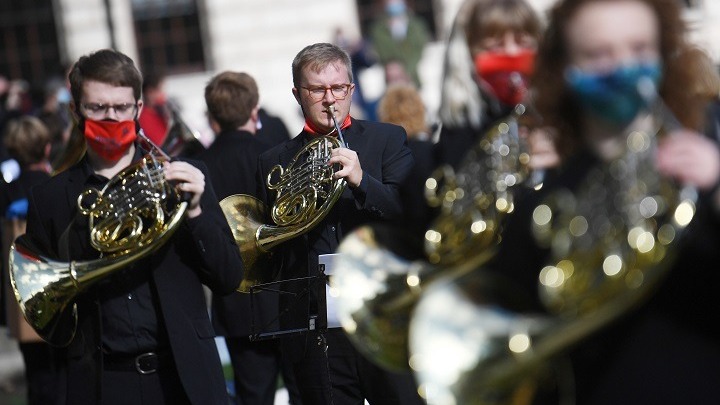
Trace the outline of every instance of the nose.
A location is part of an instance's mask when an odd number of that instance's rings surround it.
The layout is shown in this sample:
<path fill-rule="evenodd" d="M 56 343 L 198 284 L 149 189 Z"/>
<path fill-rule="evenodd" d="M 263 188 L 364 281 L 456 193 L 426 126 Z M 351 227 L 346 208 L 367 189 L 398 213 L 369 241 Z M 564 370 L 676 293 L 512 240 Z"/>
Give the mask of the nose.
<path fill-rule="evenodd" d="M 323 99 L 327 104 L 334 104 L 336 101 L 336 99 L 333 94 L 331 88 L 326 88 L 325 91 Z"/>
<path fill-rule="evenodd" d="M 502 48 L 505 53 L 510 55 L 514 55 L 520 53 L 521 47 L 517 40 L 514 32 L 510 31 L 505 33 L 502 39 Z"/>
<path fill-rule="evenodd" d="M 114 120 L 119 121 L 119 115 L 114 106 L 108 106 L 105 114 L 106 118 L 109 118 Z"/>

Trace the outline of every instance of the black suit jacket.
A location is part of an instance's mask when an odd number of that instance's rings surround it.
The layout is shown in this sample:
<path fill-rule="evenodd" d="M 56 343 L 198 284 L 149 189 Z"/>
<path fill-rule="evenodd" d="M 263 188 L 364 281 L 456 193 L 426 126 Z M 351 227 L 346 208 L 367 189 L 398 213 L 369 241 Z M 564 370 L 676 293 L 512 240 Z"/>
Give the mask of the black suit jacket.
<path fill-rule="evenodd" d="M 413 167 L 413 156 L 407 145 L 406 133 L 401 127 L 389 124 L 357 120 L 353 119 L 351 126 L 344 130 L 344 138 L 350 148 L 358 154 L 363 173 L 361 184 L 356 188 L 347 187 L 328 215 L 318 227 L 331 225 L 336 227 L 338 241 L 358 226 L 374 221 L 394 219 L 400 216 L 402 208 L 399 192 L 399 187 Z M 311 248 L 307 234 L 283 242 L 275 253 L 282 280 L 317 275 L 317 257 L 312 257 L 309 253 Z M 271 149 L 260 156 L 258 175 L 260 179 L 265 179 L 274 165 L 278 164 L 286 168 L 311 135 L 303 132 L 291 140 Z M 268 206 L 272 206 L 276 194 L 260 183 L 258 194 Z M 299 349 L 291 351 L 297 355 Z M 320 293 L 324 295 L 324 286 Z M 318 253 L 333 253 L 332 251 Z"/>
<path fill-rule="evenodd" d="M 255 196 L 257 189 L 256 169 L 259 155 L 270 147 L 248 131 L 224 131 L 218 135 L 208 149 L 197 155 L 197 159 L 204 161 L 208 168 L 213 187 L 219 200 L 235 194 L 244 194 Z M 262 332 L 263 326 L 272 321 L 277 315 L 277 297 L 272 294 L 261 293 L 254 296 L 252 306 L 255 324 L 255 331 L 251 327 L 251 299 L 248 293 L 235 292 L 225 296 L 213 295 L 213 325 L 218 333 L 223 336 L 242 337 L 247 336 L 253 333 Z"/>
<path fill-rule="evenodd" d="M 112 282 L 113 277 L 122 277 L 124 271 L 144 271 L 152 273 L 150 284 L 156 295 L 159 309 L 168 337 L 174 360 L 185 391 L 193 404 L 228 404 L 221 364 L 214 340 L 215 334 L 207 313 L 203 283 L 219 295 L 228 293 L 238 286 L 242 276 L 242 261 L 211 185 L 207 183 L 201 200 L 202 214 L 194 219 L 186 218 L 170 240 L 155 253 L 101 282 Z M 97 253 L 89 245 L 87 219 L 76 220 L 78 195 L 86 188 L 89 167 L 84 160 L 30 191 L 27 233 L 42 251 L 63 261 L 80 260 L 97 257 Z M 75 337 L 67 348 L 67 383 L 65 387 L 67 404 L 98 404 L 102 355 L 100 349 L 100 306 L 92 287 L 78 297 L 79 324 Z M 59 246 L 61 236 L 69 226 L 68 248 L 64 253 Z M 207 175 L 203 165 L 196 161 L 197 166 Z"/>

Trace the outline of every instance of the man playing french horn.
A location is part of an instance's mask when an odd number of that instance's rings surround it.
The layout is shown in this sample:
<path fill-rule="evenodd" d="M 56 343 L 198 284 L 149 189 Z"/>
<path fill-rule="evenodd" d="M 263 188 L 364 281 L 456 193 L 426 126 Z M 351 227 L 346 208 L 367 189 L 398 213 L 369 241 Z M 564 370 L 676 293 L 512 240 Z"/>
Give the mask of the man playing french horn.
<path fill-rule="evenodd" d="M 139 142 L 137 118 L 142 105 L 141 94 L 142 77 L 130 57 L 112 50 L 101 50 L 82 57 L 76 62 L 69 75 L 73 100 L 71 107 L 87 145 L 87 151 L 80 161 L 32 191 L 29 200 L 27 237 L 44 256 L 72 263 L 72 283 L 80 292 L 68 306 L 76 305 L 77 312 L 62 316 L 64 321 L 40 333 L 63 347 L 65 383 L 59 394 L 61 404 L 228 404 L 220 361 L 206 307 L 202 284 L 209 286 L 217 295 L 234 291 L 241 281 L 243 265 L 232 235 L 200 165 L 183 161 L 170 161 L 157 149 Z M 33 311 L 33 296 L 23 302 L 28 319 L 43 311 Z M 21 291 L 23 263 L 18 255 L 15 281 Z M 138 232 L 149 232 L 163 230 L 151 237 L 138 236 Z M 95 282 L 90 288 L 79 282 L 86 278 Z M 169 218 L 175 222 L 168 230 L 163 221 Z M 41 288 L 47 290 L 60 287 L 53 285 Z M 70 330 L 61 336 L 57 330 Z M 122 261 L 130 256 L 137 260 Z"/>
<path fill-rule="evenodd" d="M 349 116 L 352 95 L 354 88 L 350 59 L 346 52 L 333 44 L 319 43 L 308 46 L 298 53 L 292 64 L 293 86 L 292 91 L 305 116 L 305 128 L 298 136 L 260 155 L 258 175 L 262 185 L 269 183 L 273 190 L 263 187 L 257 193 L 265 203 L 277 210 L 278 201 L 288 194 L 276 185 L 286 182 L 299 193 L 290 196 L 307 200 L 318 196 L 311 193 L 315 186 L 294 186 L 284 175 L 297 170 L 295 164 L 314 174 L 328 167 L 338 167 L 332 177 L 348 184 L 321 223 L 303 235 L 279 245 L 275 255 L 281 265 L 281 278 L 285 280 L 311 276 L 321 276 L 318 270 L 319 255 L 333 253 L 344 235 L 360 225 L 371 221 L 397 218 L 401 209 L 398 187 L 412 168 L 413 158 L 407 144 L 405 131 L 399 126 L 356 120 Z M 327 333 L 312 329 L 305 334 L 285 339 L 283 350 L 292 358 L 296 380 L 305 404 L 357 404 L 366 399 L 372 404 L 403 404 L 420 402 L 409 374 L 402 376 L 387 372 L 362 357 L 352 346 L 336 320 L 329 316 Z M 303 153 L 303 148 L 326 135 L 338 138 L 340 147 L 334 147 L 328 160 L 322 160 L 319 167 L 308 165 L 307 155 L 317 156 L 316 152 Z M 303 211 L 291 203 L 286 216 L 298 215 Z M 320 292 L 326 280 L 321 278 Z M 311 296 L 310 305 L 316 304 Z"/>

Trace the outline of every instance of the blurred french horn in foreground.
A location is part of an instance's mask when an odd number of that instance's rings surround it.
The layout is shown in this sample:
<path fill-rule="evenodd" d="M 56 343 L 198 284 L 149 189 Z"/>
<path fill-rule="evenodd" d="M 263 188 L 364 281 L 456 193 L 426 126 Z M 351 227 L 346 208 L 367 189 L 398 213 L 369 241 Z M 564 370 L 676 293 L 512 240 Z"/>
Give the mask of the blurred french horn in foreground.
<path fill-rule="evenodd" d="M 220 206 L 229 224 L 235 240 L 240 250 L 244 265 L 244 276 L 238 291 L 249 292 L 252 286 L 272 281 L 276 275 L 264 266 L 272 249 L 283 242 L 303 234 L 317 226 L 326 216 L 343 193 L 347 184 L 344 178 L 333 179 L 336 168 L 328 164 L 333 149 L 345 146 L 341 131 L 336 122 L 334 115 L 330 113 L 335 124 L 336 138 L 330 134 L 314 138 L 303 146 L 284 169 L 281 165 L 275 165 L 268 174 L 265 185 L 276 192 L 275 204 L 269 209 L 257 198 L 243 194 L 230 195 L 221 201 Z M 267 224 L 268 210 L 274 225 Z"/>
<path fill-rule="evenodd" d="M 501 291 L 507 291 L 513 286 L 494 279 L 500 276 L 482 269 L 455 279 L 447 279 L 430 286 L 420 299 L 410 325 L 410 359 L 422 392 L 431 405 L 476 404 L 528 404 L 550 370 L 548 366 L 573 345 L 614 321 L 647 298 L 666 274 L 681 233 L 694 216 L 696 192 L 691 188 L 681 189 L 674 183 L 658 176 L 654 163 L 658 117 L 648 114 L 642 129 L 631 130 L 626 136 L 626 147 L 622 156 L 599 165 L 590 171 L 576 191 L 558 190 L 532 212 L 533 231 L 539 244 L 550 249 L 550 262 L 538 272 L 539 297 L 547 310 L 547 314 L 534 314 L 516 310 Z M 572 385 L 559 376 L 556 381 L 561 399 L 572 399 Z"/>
<path fill-rule="evenodd" d="M 513 194 L 527 178 L 529 158 L 524 142 L 520 135 L 520 127 L 526 108 L 519 104 L 512 114 L 492 127 L 464 157 L 457 172 L 448 166 L 438 169 L 426 183 L 426 193 L 430 204 L 440 207 L 440 214 L 426 233 L 424 242 L 386 226 L 365 226 L 347 236 L 339 246 L 335 273 L 330 280 L 331 288 L 330 293 L 338 297 L 338 318 L 354 345 L 367 357 L 385 368 L 396 370 L 408 370 L 408 326 L 413 308 L 427 284 L 440 277 L 455 276 L 471 271 L 487 261 L 494 253 L 503 216 L 513 210 Z"/>
<path fill-rule="evenodd" d="M 62 262 L 50 258 L 34 246 L 26 235 L 20 236 L 12 246 L 9 256 L 9 269 L 11 285 L 23 315 L 36 332 L 47 342 L 56 346 L 66 346 L 73 338 L 77 325 L 77 311 L 75 302 L 79 294 L 94 284 L 157 250 L 170 238 L 184 218 L 188 202 L 182 201 L 175 187 L 165 180 L 163 164 L 167 157 L 149 153 L 138 162 L 126 168 L 111 179 L 101 191 L 90 187 L 78 197 L 78 207 L 81 213 L 89 217 L 90 239 L 92 246 L 101 253 L 101 257 L 95 260 Z"/>

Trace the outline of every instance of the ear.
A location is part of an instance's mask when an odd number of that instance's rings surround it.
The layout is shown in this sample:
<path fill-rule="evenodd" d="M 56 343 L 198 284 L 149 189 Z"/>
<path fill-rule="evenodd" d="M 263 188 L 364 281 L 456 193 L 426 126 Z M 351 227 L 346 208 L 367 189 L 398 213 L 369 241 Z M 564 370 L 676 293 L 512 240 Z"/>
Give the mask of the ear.
<path fill-rule="evenodd" d="M 259 109 L 260 109 L 259 105 L 257 105 L 251 110 L 250 119 L 255 122 L 257 122 L 259 119 Z"/>
<path fill-rule="evenodd" d="M 137 101 L 138 110 L 137 114 L 139 118 L 139 116 L 144 106 L 142 99 L 141 99 Z"/>
<path fill-rule="evenodd" d="M 44 152 L 44 159 L 49 159 L 51 151 L 52 144 L 49 142 L 45 145 Z"/>
<path fill-rule="evenodd" d="M 300 105 L 301 105 L 300 98 L 300 94 L 298 89 L 294 87 L 293 87 L 292 91 L 294 98 L 295 96 L 296 102 Z"/>

